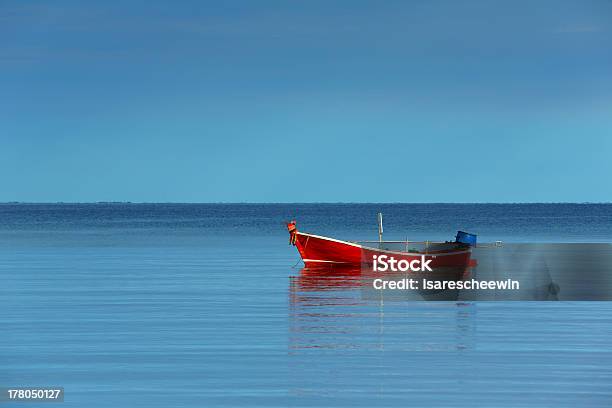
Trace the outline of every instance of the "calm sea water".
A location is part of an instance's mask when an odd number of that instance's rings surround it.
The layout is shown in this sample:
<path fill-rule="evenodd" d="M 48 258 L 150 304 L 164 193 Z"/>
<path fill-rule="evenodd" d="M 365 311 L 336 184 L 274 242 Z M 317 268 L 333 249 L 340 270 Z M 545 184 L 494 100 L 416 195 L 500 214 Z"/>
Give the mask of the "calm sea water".
<path fill-rule="evenodd" d="M 387 239 L 450 239 L 458 228 L 478 233 L 482 241 L 537 242 L 612 242 L 612 205 L 373 205 L 278 204 L 274 205 L 58 204 L 49 205 L 2 204 L 0 212 L 0 386 L 64 386 L 66 407 L 364 406 L 525 407 L 612 407 L 612 302 L 385 302 L 363 299 L 355 281 L 303 275 L 296 250 L 289 246 L 283 221 L 296 218 L 300 229 L 350 239 L 376 239 L 376 212 L 383 211 Z"/>

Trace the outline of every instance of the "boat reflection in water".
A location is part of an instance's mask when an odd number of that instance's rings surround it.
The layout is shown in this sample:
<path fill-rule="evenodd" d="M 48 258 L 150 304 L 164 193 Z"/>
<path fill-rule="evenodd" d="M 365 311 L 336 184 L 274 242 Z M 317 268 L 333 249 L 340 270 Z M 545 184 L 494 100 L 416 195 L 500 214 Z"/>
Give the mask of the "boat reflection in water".
<path fill-rule="evenodd" d="M 462 350 L 471 348 L 475 340 L 474 330 L 478 319 L 473 318 L 479 308 L 488 308 L 476 301 L 485 300 L 558 300 L 559 285 L 552 280 L 545 261 L 537 251 L 532 254 L 523 247 L 517 249 L 510 247 L 493 251 L 484 249 L 469 266 L 437 267 L 427 272 L 404 272 L 398 273 L 376 272 L 366 265 L 348 267 L 330 265 L 314 268 L 305 268 L 290 279 L 290 289 L 291 349 L 316 348 L 377 348 L 405 350 Z M 442 282 L 453 282 L 505 280 L 511 278 L 521 281 L 521 290 L 505 290 L 425 289 L 421 287 L 423 280 Z M 409 279 L 417 280 L 420 286 L 415 289 L 376 289 L 373 284 L 378 278 L 388 282 L 399 282 Z M 520 268 L 515 265 L 515 260 L 522 253 Z"/>
<path fill-rule="evenodd" d="M 376 272 L 368 265 L 357 267 L 331 265 L 314 268 L 303 268 L 298 276 L 292 277 L 292 293 L 299 292 L 340 290 L 347 289 L 358 289 L 360 297 L 364 299 L 378 299 L 382 296 L 394 300 L 441 300 L 454 301 L 458 300 L 459 290 L 443 289 L 424 289 L 420 287 L 423 280 L 445 282 L 456 282 L 470 278 L 470 267 L 438 267 L 429 272 Z M 408 280 L 413 280 L 419 284 L 413 289 L 388 289 L 390 283 L 403 284 Z M 382 281 L 386 287 L 381 289 Z"/>
<path fill-rule="evenodd" d="M 473 341 L 474 321 L 470 316 L 476 312 L 476 306 L 468 302 L 457 302 L 457 291 L 424 291 L 402 290 L 389 291 L 372 289 L 372 281 L 380 276 L 386 279 L 403 279 L 407 274 L 394 276 L 356 267 L 327 266 L 319 268 L 305 268 L 290 279 L 290 316 L 291 324 L 290 349 L 294 351 L 317 348 L 344 349 L 366 349 L 409 351 L 444 351 L 469 349 Z M 437 273 L 438 278 L 458 280 L 465 276 L 466 270 L 447 269 L 428 272 L 430 278 Z M 451 302 L 425 302 L 425 300 L 448 300 Z M 432 316 L 424 324 L 423 314 Z M 420 278 L 420 274 L 408 273 L 410 277 Z"/>

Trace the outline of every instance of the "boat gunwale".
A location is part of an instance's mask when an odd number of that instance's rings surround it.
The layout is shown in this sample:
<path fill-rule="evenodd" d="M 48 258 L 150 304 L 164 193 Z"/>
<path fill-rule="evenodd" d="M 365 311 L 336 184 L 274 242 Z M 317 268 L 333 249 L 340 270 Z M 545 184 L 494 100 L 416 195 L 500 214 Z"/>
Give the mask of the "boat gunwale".
<path fill-rule="evenodd" d="M 440 253 L 438 252 L 433 253 L 421 252 L 415 252 L 393 251 L 366 246 L 358 244 L 354 241 L 345 241 L 323 236 L 297 231 L 297 234 L 303 235 L 309 237 L 317 238 L 330 241 L 348 245 L 363 249 L 392 254 L 405 256 L 410 255 L 418 256 L 423 255 L 432 257 L 457 255 L 471 252 L 471 248 L 457 251 Z M 444 243 L 446 242 L 423 241 L 383 241 L 381 242 L 402 243 Z M 370 242 L 375 243 L 380 241 L 356 241 L 359 242 Z"/>

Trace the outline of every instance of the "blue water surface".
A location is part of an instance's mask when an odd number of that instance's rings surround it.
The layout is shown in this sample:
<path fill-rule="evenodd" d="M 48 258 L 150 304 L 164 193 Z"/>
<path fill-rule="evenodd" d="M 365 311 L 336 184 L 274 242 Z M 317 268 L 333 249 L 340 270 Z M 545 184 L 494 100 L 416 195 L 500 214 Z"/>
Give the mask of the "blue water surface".
<path fill-rule="evenodd" d="M 355 281 L 304 276 L 296 249 L 289 246 L 284 221 L 295 218 L 300 229 L 347 239 L 377 239 L 376 212 L 384 212 L 386 239 L 451 239 L 457 229 L 478 233 L 480 241 L 537 242 L 612 242 L 612 205 L 578 204 L 201 204 L 1 204 L 0 213 L 0 386 L 64 386 L 66 407 L 209 407 L 250 406 L 273 407 L 301 406 L 530 407 L 612 407 L 612 302 L 389 302 L 363 299 Z"/>

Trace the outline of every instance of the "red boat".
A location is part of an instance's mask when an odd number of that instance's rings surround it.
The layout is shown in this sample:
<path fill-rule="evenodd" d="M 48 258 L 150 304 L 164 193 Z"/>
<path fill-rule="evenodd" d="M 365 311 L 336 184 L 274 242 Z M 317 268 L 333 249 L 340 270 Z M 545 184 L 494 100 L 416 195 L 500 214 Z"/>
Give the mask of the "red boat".
<path fill-rule="evenodd" d="M 382 217 L 380 217 L 379 233 L 381 239 L 377 241 L 345 241 L 298 231 L 295 220 L 286 224 L 290 234 L 290 244 L 296 246 L 306 268 L 319 267 L 327 265 L 352 267 L 359 266 L 371 266 L 376 258 L 386 255 L 386 259 L 393 258 L 398 261 L 404 260 L 408 262 L 417 261 L 428 263 L 431 268 L 450 267 L 457 267 L 464 268 L 470 266 L 471 248 L 475 243 L 476 235 L 458 231 L 456 242 L 434 242 L 426 241 L 422 242 L 404 241 L 382 241 Z"/>

